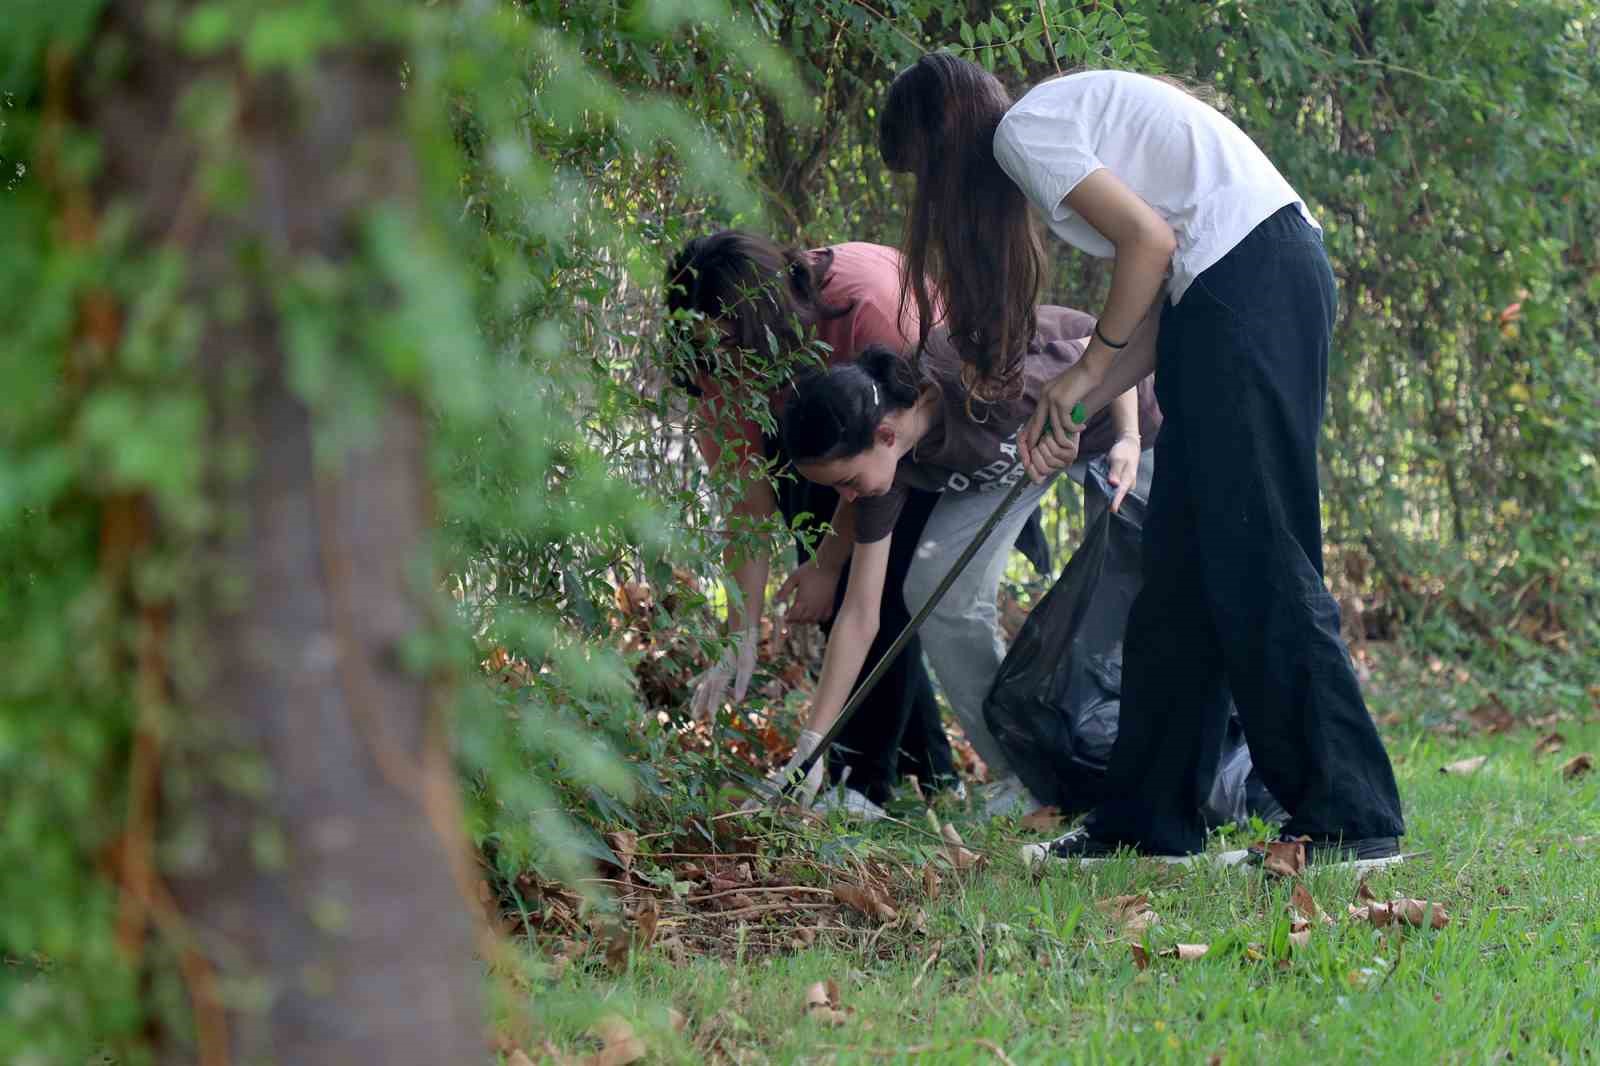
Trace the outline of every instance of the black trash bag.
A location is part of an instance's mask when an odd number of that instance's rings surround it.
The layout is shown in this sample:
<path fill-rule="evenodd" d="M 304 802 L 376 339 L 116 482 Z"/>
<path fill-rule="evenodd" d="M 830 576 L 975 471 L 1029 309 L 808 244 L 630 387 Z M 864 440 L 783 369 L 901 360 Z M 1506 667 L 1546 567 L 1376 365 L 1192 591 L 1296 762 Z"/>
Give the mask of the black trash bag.
<path fill-rule="evenodd" d="M 1146 499 L 1130 491 L 1117 514 L 1108 509 L 1113 490 L 1103 456 L 1088 465 L 1085 494 L 1092 517 L 1083 543 L 1068 560 L 1054 586 L 1033 609 L 1007 654 L 984 705 L 986 722 L 1014 770 L 1038 800 L 1072 817 L 1097 804 L 1119 721 L 1124 630 L 1131 605 L 1141 585 L 1141 545 Z M 1287 815 L 1254 773 L 1237 710 L 1231 714 L 1216 778 L 1202 813 L 1208 826 L 1247 821 L 1251 814 L 1280 823 Z"/>

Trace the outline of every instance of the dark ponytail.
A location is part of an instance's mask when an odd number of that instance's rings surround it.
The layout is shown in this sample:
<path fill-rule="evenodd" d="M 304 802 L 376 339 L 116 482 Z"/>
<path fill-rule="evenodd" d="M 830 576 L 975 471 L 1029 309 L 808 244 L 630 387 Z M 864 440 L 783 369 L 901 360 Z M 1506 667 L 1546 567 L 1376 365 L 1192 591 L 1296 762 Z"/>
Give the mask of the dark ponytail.
<path fill-rule="evenodd" d="M 920 318 L 919 352 L 937 323 L 945 324 L 964 362 L 973 368 L 967 382 L 975 398 L 994 402 L 1020 394 L 1023 354 L 1036 329 L 1035 309 L 1045 270 L 1044 249 L 1024 193 L 1001 169 L 991 149 L 995 131 L 1013 101 L 998 79 L 980 66 L 944 51 L 925 55 L 893 80 L 879 115 L 879 149 L 888 169 L 913 175 L 916 184 L 902 243 L 902 300 L 915 302 Z"/>
<path fill-rule="evenodd" d="M 872 448 L 875 432 L 884 417 L 893 411 L 907 409 L 916 402 L 920 386 L 916 369 L 891 349 L 880 345 L 870 345 L 852 362 L 799 378 L 782 411 L 781 429 L 784 446 L 793 462 L 824 462 L 856 455 Z"/>

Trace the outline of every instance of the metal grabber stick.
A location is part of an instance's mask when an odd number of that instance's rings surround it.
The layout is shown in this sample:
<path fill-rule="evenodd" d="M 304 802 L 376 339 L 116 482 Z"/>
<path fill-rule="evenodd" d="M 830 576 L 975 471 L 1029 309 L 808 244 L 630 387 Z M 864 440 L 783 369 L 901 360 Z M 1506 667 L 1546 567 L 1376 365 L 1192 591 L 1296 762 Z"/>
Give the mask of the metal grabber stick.
<path fill-rule="evenodd" d="M 1010 490 L 980 528 L 925 603 L 902 630 L 865 679 L 860 683 L 811 754 L 806 757 L 780 789 L 780 798 L 791 797 L 831 745 L 920 626 L 985 542 L 993 530 L 1016 502 L 1029 481 L 1025 473 Z M 1076 404 L 1071 412 L 1072 421 L 1081 424 L 1084 417 L 1083 404 Z M 1048 418 L 1043 432 L 1051 430 Z"/>

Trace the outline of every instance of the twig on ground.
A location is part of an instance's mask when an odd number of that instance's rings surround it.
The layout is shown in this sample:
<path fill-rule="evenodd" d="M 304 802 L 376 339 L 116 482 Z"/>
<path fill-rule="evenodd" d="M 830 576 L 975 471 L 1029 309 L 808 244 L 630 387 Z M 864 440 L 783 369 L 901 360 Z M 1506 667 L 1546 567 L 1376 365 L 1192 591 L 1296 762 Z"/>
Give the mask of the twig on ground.
<path fill-rule="evenodd" d="M 757 914 L 786 910 L 806 910 L 829 909 L 837 905 L 833 903 L 805 903 L 792 901 L 773 904 L 760 904 L 728 911 L 703 913 L 703 917 L 725 920 Z"/>
<path fill-rule="evenodd" d="M 817 894 L 831 896 L 831 889 L 792 885 L 790 886 L 746 886 L 714 892 L 706 895 L 685 897 L 685 902 L 692 903 L 704 902 L 723 897 L 744 893 L 776 893 L 793 892 Z"/>

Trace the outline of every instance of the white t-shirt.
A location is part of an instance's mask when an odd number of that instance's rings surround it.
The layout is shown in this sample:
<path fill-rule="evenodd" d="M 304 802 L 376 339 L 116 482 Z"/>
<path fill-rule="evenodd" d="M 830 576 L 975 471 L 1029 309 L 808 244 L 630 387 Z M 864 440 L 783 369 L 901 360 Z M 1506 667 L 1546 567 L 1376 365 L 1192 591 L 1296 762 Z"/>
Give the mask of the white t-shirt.
<path fill-rule="evenodd" d="M 1090 71 L 1045 82 L 1031 90 L 1009 110 L 998 126 L 992 146 L 998 163 L 1039 209 L 1055 235 L 1095 257 L 1113 258 L 1114 245 L 1066 205 L 1063 198 L 1093 171 L 1106 168 L 1154 208 L 1174 230 L 1177 243 L 1168 295 L 1176 305 L 1196 276 L 1223 257 L 1261 222 L 1292 202 L 1311 225 L 1317 226 L 1298 194 L 1248 136 L 1219 112 L 1175 87 L 1154 78 L 1121 71 Z"/>

